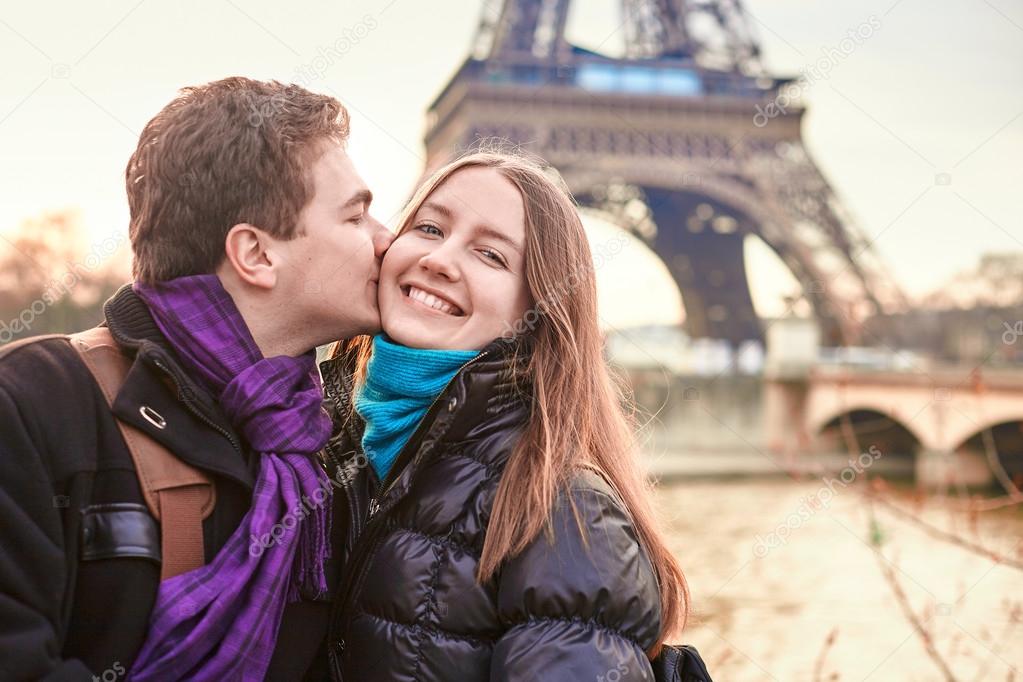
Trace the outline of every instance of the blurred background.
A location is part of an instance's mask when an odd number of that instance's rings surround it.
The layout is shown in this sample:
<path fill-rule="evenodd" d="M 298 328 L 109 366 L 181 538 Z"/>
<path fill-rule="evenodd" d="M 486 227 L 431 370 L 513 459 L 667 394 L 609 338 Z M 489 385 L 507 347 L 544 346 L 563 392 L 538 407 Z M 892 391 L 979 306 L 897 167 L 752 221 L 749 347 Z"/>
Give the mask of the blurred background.
<path fill-rule="evenodd" d="M 122 172 L 145 123 L 184 86 L 233 75 L 292 82 L 340 98 L 352 115 L 351 157 L 375 193 L 375 215 L 390 225 L 422 174 L 482 140 L 504 139 L 552 163 L 583 207 L 600 291 L 608 357 L 637 401 L 640 442 L 674 546 L 691 583 L 694 615 L 682 639 L 698 646 L 719 680 L 1019 680 L 1023 546 L 1023 198 L 1023 3 L 1018 0 L 893 0 L 822 4 L 798 0 L 510 0 L 299 2 L 112 0 L 82 5 L 9 5 L 0 10 L 0 263 L 0 344 L 34 334 L 81 329 L 100 321 L 102 301 L 131 276 Z"/>

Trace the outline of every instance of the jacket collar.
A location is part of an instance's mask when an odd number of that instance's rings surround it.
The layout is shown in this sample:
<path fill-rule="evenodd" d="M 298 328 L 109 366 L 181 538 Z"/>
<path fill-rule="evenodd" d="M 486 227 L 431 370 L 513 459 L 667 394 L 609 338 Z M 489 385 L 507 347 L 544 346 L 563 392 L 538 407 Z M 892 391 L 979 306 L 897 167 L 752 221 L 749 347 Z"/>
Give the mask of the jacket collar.
<path fill-rule="evenodd" d="M 530 387 L 525 371 L 534 343 L 530 335 L 513 337 L 499 337 L 486 346 L 476 360 L 471 361 L 455 375 L 448 387 L 437 400 L 456 397 L 455 407 L 462 413 L 458 422 L 465 426 L 520 402 L 529 393 Z M 335 430 L 346 429 L 356 442 L 361 441 L 363 424 L 361 418 L 351 408 L 357 359 L 354 353 L 343 351 L 343 344 L 339 343 L 327 359 L 319 363 L 325 394 L 325 406 L 335 422 Z"/>
<path fill-rule="evenodd" d="M 409 490 L 423 463 L 433 457 L 438 448 L 449 447 L 468 438 L 478 437 L 489 430 L 502 433 L 507 439 L 515 436 L 514 426 L 524 423 L 528 414 L 529 387 L 524 378 L 524 370 L 530 356 L 530 337 L 498 338 L 482 350 L 480 354 L 457 374 L 427 412 L 420 425 L 396 460 L 388 481 L 384 481 L 379 502 L 381 511 L 392 508 Z M 494 448 L 487 455 L 492 456 L 504 450 Z"/>
<path fill-rule="evenodd" d="M 188 464 L 228 477 L 252 489 L 258 472 L 258 461 L 242 444 L 238 435 L 213 397 L 184 371 L 172 347 L 160 331 L 145 304 L 128 284 L 120 288 L 104 305 L 105 323 L 117 343 L 134 362 L 114 402 L 113 411 L 118 418 L 142 430 Z M 142 415 L 142 406 L 147 406 L 166 420 L 166 426 L 160 428 Z"/>
<path fill-rule="evenodd" d="M 431 451 L 442 445 L 458 442 L 483 429 L 495 428 L 512 436 L 509 426 L 523 423 L 527 416 L 530 390 L 524 371 L 534 347 L 530 336 L 500 338 L 487 345 L 476 358 L 462 368 L 428 410 L 416 431 L 398 455 L 388 480 L 383 482 L 378 510 L 390 508 L 405 495 L 417 473 L 417 464 L 427 458 L 417 454 L 424 442 Z M 335 417 L 335 430 L 340 430 L 353 447 L 361 450 L 362 419 L 351 407 L 356 359 L 353 353 L 335 352 L 333 356 L 320 364 L 330 413 Z M 375 481 L 370 467 L 366 468 Z"/>

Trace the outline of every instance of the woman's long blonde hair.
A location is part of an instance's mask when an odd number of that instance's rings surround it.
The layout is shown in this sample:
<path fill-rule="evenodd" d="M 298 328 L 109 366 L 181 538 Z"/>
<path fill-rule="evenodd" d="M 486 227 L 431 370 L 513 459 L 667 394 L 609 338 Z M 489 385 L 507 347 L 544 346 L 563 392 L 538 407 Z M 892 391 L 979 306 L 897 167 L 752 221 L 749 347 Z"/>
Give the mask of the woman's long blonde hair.
<path fill-rule="evenodd" d="M 504 561 L 523 551 L 548 526 L 558 492 L 566 490 L 573 476 L 585 465 L 598 467 L 621 496 L 655 571 L 661 599 L 661 635 L 647 654 L 655 658 L 666 638 L 681 631 L 688 616 L 689 593 L 683 572 L 669 550 L 655 517 L 649 484 L 637 459 L 633 423 L 623 408 L 624 393 L 612 377 L 603 357 L 603 339 L 598 320 L 596 282 L 588 240 L 572 197 L 535 162 L 517 154 L 484 151 L 468 154 L 435 171 L 418 189 L 402 213 L 398 236 L 411 227 L 416 214 L 426 198 L 454 173 L 469 167 L 495 168 L 521 191 L 525 210 L 525 276 L 534 306 L 520 322 L 520 330 L 532 335 L 532 351 L 525 368 L 532 395 L 531 417 L 503 473 L 490 518 L 477 575 L 479 582 L 489 581 Z M 347 346 L 359 354 L 359 375 L 363 374 L 371 346 L 364 338 Z"/>

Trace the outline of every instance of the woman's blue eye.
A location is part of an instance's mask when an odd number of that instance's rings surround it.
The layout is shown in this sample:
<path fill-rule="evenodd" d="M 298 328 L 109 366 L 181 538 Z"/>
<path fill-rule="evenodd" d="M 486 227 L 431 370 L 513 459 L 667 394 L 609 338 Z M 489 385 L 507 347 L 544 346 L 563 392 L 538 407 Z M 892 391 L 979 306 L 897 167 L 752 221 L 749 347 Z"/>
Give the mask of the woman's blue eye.
<path fill-rule="evenodd" d="M 416 227 L 415 229 L 421 230 L 429 234 L 433 234 L 442 235 L 440 229 L 433 225 L 427 224 L 423 224 Z M 429 230 L 433 230 L 436 232 L 429 232 Z"/>
<path fill-rule="evenodd" d="M 503 266 L 505 265 L 503 258 L 496 252 L 490 249 L 482 249 L 480 253 L 483 253 L 485 257 Z"/>

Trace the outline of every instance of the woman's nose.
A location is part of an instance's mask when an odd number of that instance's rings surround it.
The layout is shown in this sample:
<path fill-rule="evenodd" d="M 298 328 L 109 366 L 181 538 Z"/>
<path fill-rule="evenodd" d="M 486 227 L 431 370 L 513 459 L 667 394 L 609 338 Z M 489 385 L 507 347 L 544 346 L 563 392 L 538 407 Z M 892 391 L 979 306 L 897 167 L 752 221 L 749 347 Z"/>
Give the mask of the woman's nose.
<path fill-rule="evenodd" d="M 443 245 L 427 253 L 420 258 L 420 266 L 438 275 L 453 281 L 458 279 L 458 269 L 454 261 L 453 255 L 447 247 L 447 245 Z"/>

